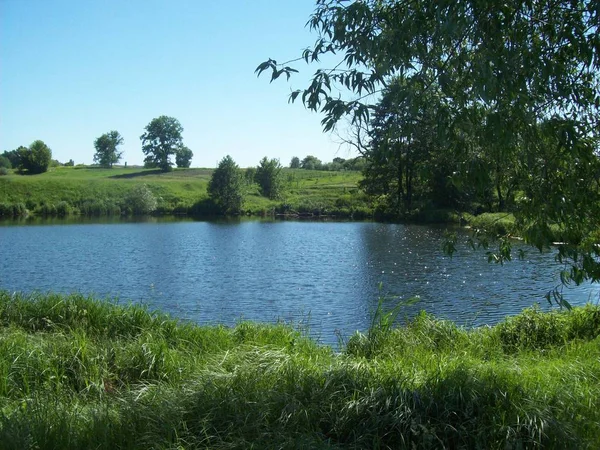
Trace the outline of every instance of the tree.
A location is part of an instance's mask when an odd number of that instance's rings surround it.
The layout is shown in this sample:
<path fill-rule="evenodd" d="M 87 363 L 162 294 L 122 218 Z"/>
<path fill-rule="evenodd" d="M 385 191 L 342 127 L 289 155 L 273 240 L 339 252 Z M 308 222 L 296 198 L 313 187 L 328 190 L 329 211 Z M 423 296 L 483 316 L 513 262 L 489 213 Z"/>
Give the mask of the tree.
<path fill-rule="evenodd" d="M 320 170 L 322 165 L 322 164 L 321 160 L 312 155 L 308 155 L 303 159 L 301 163 L 301 167 L 304 169 L 311 170 Z"/>
<path fill-rule="evenodd" d="M 245 170 L 244 175 L 244 180 L 245 178 L 246 185 L 250 186 L 256 182 L 256 168 L 254 167 L 250 167 Z"/>
<path fill-rule="evenodd" d="M 418 98 L 410 93 L 413 82 L 424 81 L 423 91 L 438 85 L 446 109 L 437 116 L 438 130 L 446 130 L 441 141 L 445 148 L 459 152 L 466 137 L 471 145 L 464 147 L 467 152 L 476 146 L 484 169 L 500 190 L 500 205 L 515 183 L 527 194 L 516 201 L 515 210 L 520 233 L 528 243 L 540 248 L 550 245 L 554 237 L 548 230 L 551 226 L 570 238 L 558 247 L 559 258 L 571 265 L 562 278 L 567 281 L 600 281 L 600 247 L 593 245 L 600 223 L 600 163 L 598 158 L 600 123 L 600 70 L 599 14 L 596 0 L 543 0 L 532 2 L 491 0 L 484 2 L 472 0 L 461 2 L 378 0 L 351 1 L 343 0 L 317 0 L 317 6 L 307 25 L 319 35 L 314 46 L 303 51 L 301 59 L 308 63 L 319 61 L 324 54 L 337 55 L 341 60 L 330 69 L 318 69 L 307 88 L 290 93 L 290 101 L 300 98 L 307 108 L 324 113 L 322 123 L 325 131 L 332 130 L 343 116 L 349 116 L 354 123 L 365 123 L 375 108 L 370 97 L 380 93 L 396 74 L 408 81 L 398 93 L 398 108 L 404 109 L 408 118 L 417 113 Z M 257 67 L 257 72 L 270 71 L 272 81 L 283 75 L 289 78 L 297 69 L 270 59 Z M 510 258 L 510 245 L 503 241 L 498 261 Z M 512 168 L 511 180 L 504 179 L 498 166 Z M 351 92 L 352 98 L 339 94 L 341 87 Z M 543 192 L 539 186 L 547 186 L 552 179 L 552 188 Z M 476 133 L 462 133 L 473 126 Z M 457 153 L 464 162 L 469 155 Z"/>
<path fill-rule="evenodd" d="M 96 152 L 93 158 L 94 162 L 99 164 L 104 167 L 112 168 L 113 164 L 118 163 L 122 156 L 123 152 L 118 150 L 118 146 L 123 144 L 124 139 L 117 131 L 113 130 L 100 136 L 94 141 L 94 145 Z"/>
<path fill-rule="evenodd" d="M 7 158 L 10 162 L 12 168 L 18 168 L 20 165 L 20 152 L 24 150 L 27 150 L 27 148 L 23 146 L 19 146 L 17 149 L 10 151 L 3 151 L 2 156 Z"/>
<path fill-rule="evenodd" d="M 146 131 L 140 138 L 142 142 L 142 150 L 146 157 L 144 161 L 147 167 L 157 167 L 164 171 L 171 170 L 172 163 L 170 159 L 171 155 L 176 154 L 177 150 L 183 146 L 182 139 L 183 128 L 177 119 L 163 115 L 152 120 L 145 128 Z"/>
<path fill-rule="evenodd" d="M 243 176 L 239 168 L 230 155 L 226 155 L 220 162 L 218 166 L 213 173 L 209 182 L 207 191 L 211 198 L 224 214 L 240 214 L 243 202 Z"/>
<path fill-rule="evenodd" d="M 283 182 L 281 174 L 282 167 L 278 159 L 273 159 L 269 160 L 265 156 L 260 162 L 258 167 L 256 169 L 255 176 L 255 180 L 259 186 L 260 191 L 262 195 L 271 199 L 276 199 L 281 196 L 283 189 Z"/>
<path fill-rule="evenodd" d="M 300 161 L 298 157 L 293 157 L 291 160 L 290 164 L 290 168 L 293 169 L 299 169 L 300 167 Z"/>
<path fill-rule="evenodd" d="M 176 164 L 178 168 L 190 168 L 191 162 L 193 156 L 193 152 L 186 146 L 182 146 L 176 150 Z"/>
<path fill-rule="evenodd" d="M 11 161 L 6 156 L 2 155 L 0 155 L 0 168 L 11 169 L 12 167 Z"/>
<path fill-rule="evenodd" d="M 47 171 L 52 158 L 52 152 L 44 142 L 40 140 L 36 140 L 31 144 L 29 148 L 19 147 L 19 170 L 28 174 L 39 174 Z"/>

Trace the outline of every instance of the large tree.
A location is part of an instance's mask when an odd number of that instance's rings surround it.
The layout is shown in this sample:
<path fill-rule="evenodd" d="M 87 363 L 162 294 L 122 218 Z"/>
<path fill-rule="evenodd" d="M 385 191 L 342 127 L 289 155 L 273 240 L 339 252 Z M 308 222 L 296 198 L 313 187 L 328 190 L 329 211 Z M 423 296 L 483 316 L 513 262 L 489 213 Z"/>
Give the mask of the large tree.
<path fill-rule="evenodd" d="M 21 147 L 19 149 L 19 170 L 28 174 L 39 174 L 47 171 L 52 159 L 52 153 L 50 148 L 41 140 L 36 140 L 31 144 L 29 148 Z"/>
<path fill-rule="evenodd" d="M 223 214 L 240 214 L 243 202 L 243 176 L 239 168 L 231 156 L 227 155 L 220 162 L 218 166 L 213 173 L 209 182 L 207 190 L 211 199 L 215 202 Z"/>
<path fill-rule="evenodd" d="M 176 154 L 177 150 L 183 146 L 182 137 L 183 128 L 177 119 L 163 115 L 152 120 L 146 127 L 145 132 L 140 138 L 142 142 L 142 150 L 146 157 L 144 161 L 147 167 L 157 167 L 165 171 L 170 170 L 172 165 L 171 156 Z"/>
<path fill-rule="evenodd" d="M 508 184 L 496 167 L 511 165 L 523 193 L 516 202 L 515 210 L 520 232 L 527 242 L 540 248 L 549 245 L 556 236 L 550 229 L 558 230 L 560 235 L 559 258 L 571 264 L 563 279 L 600 281 L 600 248 L 596 244 L 600 227 L 600 166 L 598 156 L 600 125 L 600 9 L 596 0 L 485 1 L 413 0 L 317 0 L 316 8 L 307 25 L 319 35 L 316 43 L 301 54 L 301 59 L 308 63 L 321 60 L 323 55 L 341 58 L 330 68 L 317 70 L 306 89 L 293 91 L 290 100 L 301 98 L 306 107 L 324 113 L 323 127 L 330 131 L 346 114 L 356 123 L 367 122 L 380 92 L 398 75 L 408 81 L 398 95 L 398 106 L 409 115 L 417 114 L 417 98 L 410 93 L 414 82 L 424 82 L 424 90 L 438 86 L 448 108 L 437 115 L 438 128 L 446 131 L 441 140 L 447 148 L 459 151 L 466 137 L 478 146 L 486 171 L 505 195 Z M 283 75 L 290 76 L 297 69 L 270 59 L 258 66 L 257 72 L 269 71 L 273 80 Z M 471 127 L 476 130 L 475 135 L 461 133 Z"/>
<path fill-rule="evenodd" d="M 123 152 L 118 150 L 118 147 L 123 144 L 124 140 L 122 136 L 117 131 L 113 130 L 100 136 L 94 142 L 94 146 L 96 150 L 93 159 L 94 161 L 102 166 L 112 168 L 113 164 L 118 163 L 122 156 Z"/>

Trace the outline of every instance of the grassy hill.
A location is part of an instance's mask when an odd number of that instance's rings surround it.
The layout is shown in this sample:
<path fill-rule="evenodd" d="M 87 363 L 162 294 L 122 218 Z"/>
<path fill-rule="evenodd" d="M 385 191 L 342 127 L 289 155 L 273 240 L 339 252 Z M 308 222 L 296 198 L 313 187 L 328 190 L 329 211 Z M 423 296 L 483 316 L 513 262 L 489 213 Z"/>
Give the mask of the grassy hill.
<path fill-rule="evenodd" d="M 128 211 L 127 197 L 137 185 L 146 185 L 158 200 L 157 214 L 205 214 L 211 211 L 205 204 L 208 198 L 206 190 L 213 169 L 176 169 L 170 172 L 149 169 L 117 167 L 110 169 L 77 166 L 52 168 L 44 174 L 28 176 L 13 174 L 0 177 L 0 215 L 16 215 L 26 210 L 33 215 L 62 215 L 71 214 L 102 215 L 121 214 Z M 248 184 L 244 212 L 251 215 L 264 215 L 276 212 L 283 213 L 330 214 L 349 217 L 355 215 L 366 217 L 372 213 L 365 195 L 360 192 L 357 185 L 361 177 L 360 172 L 331 172 L 284 169 L 283 176 L 286 186 L 285 194 L 281 199 L 273 201 L 260 196 L 256 184 Z"/>

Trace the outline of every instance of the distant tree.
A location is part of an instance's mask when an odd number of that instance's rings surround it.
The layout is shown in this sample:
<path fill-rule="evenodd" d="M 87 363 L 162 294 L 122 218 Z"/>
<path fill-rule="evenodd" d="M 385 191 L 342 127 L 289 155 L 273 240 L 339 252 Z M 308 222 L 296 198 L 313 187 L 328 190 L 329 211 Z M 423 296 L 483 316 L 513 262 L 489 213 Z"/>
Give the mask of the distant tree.
<path fill-rule="evenodd" d="M 293 157 L 291 160 L 290 164 L 290 168 L 292 169 L 296 169 L 300 168 L 300 159 L 297 157 Z"/>
<path fill-rule="evenodd" d="M 23 150 L 27 150 L 27 148 L 23 146 L 21 146 L 16 149 L 11 151 L 4 151 L 1 155 L 5 157 L 10 161 L 12 168 L 18 168 L 20 165 L 20 152 Z"/>
<path fill-rule="evenodd" d="M 251 167 L 250 167 L 245 170 L 244 175 L 247 186 L 248 185 L 255 183 L 256 169 L 257 168 Z"/>
<path fill-rule="evenodd" d="M 321 160 L 312 155 L 308 155 L 303 159 L 301 163 L 301 167 L 304 169 L 311 170 L 320 170 L 322 166 L 322 164 Z"/>
<path fill-rule="evenodd" d="M 25 172 L 29 174 L 37 174 L 46 172 L 50 164 L 52 157 L 52 152 L 44 142 L 40 140 L 37 140 L 32 143 L 28 149 L 23 147 L 19 147 L 19 158 L 20 162 L 19 169 L 21 172 Z"/>
<path fill-rule="evenodd" d="M 182 146 L 176 150 L 176 164 L 178 168 L 190 168 L 191 162 L 193 156 L 193 152 L 186 146 Z"/>
<path fill-rule="evenodd" d="M 96 152 L 93 158 L 95 162 L 102 166 L 112 168 L 113 164 L 118 162 L 121 159 L 123 152 L 118 150 L 118 146 L 123 144 L 124 140 L 122 136 L 117 131 L 113 130 L 100 136 L 94 141 L 94 145 Z"/>
<path fill-rule="evenodd" d="M 183 128 L 177 119 L 163 115 L 152 120 L 145 128 L 146 131 L 140 138 L 142 142 L 142 150 L 146 156 L 144 160 L 146 167 L 158 167 L 164 171 L 170 170 L 172 163 L 170 159 L 171 155 L 175 155 L 178 149 L 183 146 L 182 139 Z"/>
<path fill-rule="evenodd" d="M 222 159 L 212 175 L 208 185 L 208 193 L 211 198 L 224 214 L 236 214 L 240 213 L 243 202 L 243 183 L 241 171 L 230 155 L 228 155 Z"/>
<path fill-rule="evenodd" d="M 12 167 L 11 161 L 6 156 L 2 155 L 0 155 L 0 168 L 11 169 Z"/>
<path fill-rule="evenodd" d="M 255 180 L 259 186 L 260 191 L 262 195 L 271 199 L 276 199 L 281 196 L 283 188 L 283 182 L 281 174 L 282 167 L 278 159 L 273 159 L 269 160 L 265 156 L 260 162 L 258 167 L 256 169 Z"/>
<path fill-rule="evenodd" d="M 68 162 L 64 163 L 64 166 L 69 167 L 73 167 L 75 164 L 73 160 L 71 158 Z"/>

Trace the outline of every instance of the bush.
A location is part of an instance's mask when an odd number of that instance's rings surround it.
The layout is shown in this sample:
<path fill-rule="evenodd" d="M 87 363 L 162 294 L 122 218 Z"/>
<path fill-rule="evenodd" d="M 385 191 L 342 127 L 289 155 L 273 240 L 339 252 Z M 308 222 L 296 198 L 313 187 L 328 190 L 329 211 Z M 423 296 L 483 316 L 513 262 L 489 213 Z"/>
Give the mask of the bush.
<path fill-rule="evenodd" d="M 82 215 L 91 216 L 102 216 L 121 215 L 121 208 L 116 204 L 99 200 L 86 200 L 79 205 L 79 210 Z"/>
<path fill-rule="evenodd" d="M 0 176 L 3 176 L 8 175 L 9 171 L 8 168 L 4 167 L 0 167 Z"/>
<path fill-rule="evenodd" d="M 564 311 L 545 313 L 536 307 L 526 309 L 517 316 L 508 318 L 494 329 L 505 351 L 512 352 L 521 349 L 543 349 L 563 344 L 574 339 L 593 339 L 600 335 L 600 308 L 588 305 L 584 308 L 579 308 L 573 311 Z"/>
<path fill-rule="evenodd" d="M 4 217 L 6 218 L 13 217 L 17 217 L 27 215 L 27 209 L 24 203 L 19 203 L 14 204 L 6 203 L 0 203 L 0 217 Z"/>
<path fill-rule="evenodd" d="M 0 217 L 11 217 L 13 216 L 13 212 L 12 205 L 11 205 L 7 203 L 0 203 Z"/>
<path fill-rule="evenodd" d="M 143 184 L 135 187 L 127 196 L 125 200 L 126 208 L 131 210 L 134 215 L 144 215 L 152 213 L 157 209 L 158 203 L 157 199 L 147 185 Z"/>
<path fill-rule="evenodd" d="M 56 206 L 56 215 L 60 217 L 62 217 L 70 215 L 72 211 L 72 209 L 68 202 L 64 201 L 60 201 Z"/>

